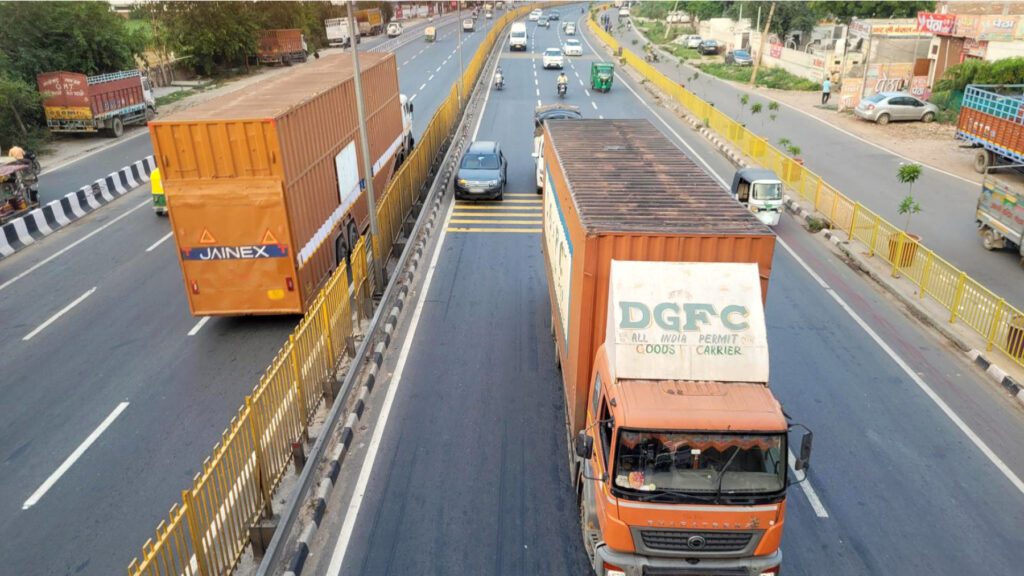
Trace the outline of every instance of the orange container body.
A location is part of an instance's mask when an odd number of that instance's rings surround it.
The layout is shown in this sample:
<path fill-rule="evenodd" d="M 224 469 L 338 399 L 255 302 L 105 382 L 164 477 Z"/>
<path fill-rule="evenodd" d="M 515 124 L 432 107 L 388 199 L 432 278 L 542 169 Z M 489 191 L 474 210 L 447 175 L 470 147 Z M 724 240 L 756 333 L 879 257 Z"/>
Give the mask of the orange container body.
<path fill-rule="evenodd" d="M 763 298 L 766 297 L 775 243 L 774 233 L 729 196 L 727 192 L 701 168 L 696 165 L 646 120 L 563 120 L 545 122 L 543 159 L 547 181 L 545 189 L 543 247 L 552 309 L 552 320 L 558 345 L 571 436 L 583 428 L 594 361 L 606 335 L 611 260 L 674 262 L 737 262 L 758 264 Z"/>
<path fill-rule="evenodd" d="M 303 314 L 332 271 L 343 261 L 368 222 L 365 183 L 350 56 L 339 55 L 323 58 L 246 89 L 232 92 L 150 124 L 154 155 L 159 166 L 192 315 Z M 402 117 L 396 64 L 393 54 L 365 53 L 360 60 L 375 195 L 382 196 L 394 169 L 394 153 L 402 139 Z"/>
<path fill-rule="evenodd" d="M 259 48 L 259 54 L 260 58 L 275 58 L 285 54 L 303 51 L 302 40 L 302 31 L 299 29 L 274 29 L 260 31 Z"/>

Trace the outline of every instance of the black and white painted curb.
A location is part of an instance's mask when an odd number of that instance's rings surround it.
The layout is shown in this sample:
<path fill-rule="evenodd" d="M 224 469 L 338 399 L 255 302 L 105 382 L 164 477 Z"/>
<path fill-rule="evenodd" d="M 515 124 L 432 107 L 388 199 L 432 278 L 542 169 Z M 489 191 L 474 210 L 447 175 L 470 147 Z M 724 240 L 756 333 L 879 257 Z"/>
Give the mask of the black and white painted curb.
<path fill-rule="evenodd" d="M 6 258 L 38 240 L 48 235 L 138 187 L 150 180 L 150 175 L 156 167 L 154 158 L 149 156 L 107 176 L 47 204 L 3 225 L 0 235 L 0 259 Z"/>
<path fill-rule="evenodd" d="M 977 366 L 983 370 L 989 378 L 1000 385 L 1021 404 L 1024 404 L 1024 387 L 986 357 L 984 352 L 973 349 L 967 352 L 967 354 Z"/>

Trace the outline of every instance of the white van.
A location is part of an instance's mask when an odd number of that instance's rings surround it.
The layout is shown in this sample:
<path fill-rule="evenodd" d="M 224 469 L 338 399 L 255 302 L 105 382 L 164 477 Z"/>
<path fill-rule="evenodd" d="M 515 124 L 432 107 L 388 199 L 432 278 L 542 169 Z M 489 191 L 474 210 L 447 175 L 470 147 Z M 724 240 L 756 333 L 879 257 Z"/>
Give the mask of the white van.
<path fill-rule="evenodd" d="M 509 39 L 510 51 L 520 50 L 527 51 L 527 31 L 526 24 L 522 22 L 516 22 L 512 24 Z"/>

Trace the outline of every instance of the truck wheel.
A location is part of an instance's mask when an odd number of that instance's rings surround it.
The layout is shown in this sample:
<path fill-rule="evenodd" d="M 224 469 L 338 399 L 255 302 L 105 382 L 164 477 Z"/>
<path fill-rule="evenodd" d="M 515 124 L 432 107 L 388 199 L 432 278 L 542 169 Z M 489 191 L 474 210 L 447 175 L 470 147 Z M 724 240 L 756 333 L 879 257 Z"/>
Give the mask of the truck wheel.
<path fill-rule="evenodd" d="M 119 138 L 123 135 L 124 131 L 124 127 L 122 119 L 116 116 L 112 121 L 111 125 L 111 129 L 110 134 L 115 138 Z"/>
<path fill-rule="evenodd" d="M 147 106 L 145 115 L 146 117 L 146 121 L 147 123 L 153 120 L 156 116 L 156 111 L 152 108 Z"/>
<path fill-rule="evenodd" d="M 358 228 L 353 220 L 349 220 L 347 227 L 347 233 L 349 245 L 353 251 L 358 243 L 360 238 L 360 234 Z"/>
<path fill-rule="evenodd" d="M 882 125 L 886 125 L 890 122 L 890 118 L 889 114 L 882 114 L 877 117 L 876 122 L 877 124 Z"/>
<path fill-rule="evenodd" d="M 992 166 L 993 162 L 993 157 L 990 151 L 984 149 L 980 149 L 975 153 L 974 164 L 974 168 L 977 173 L 985 173 L 986 169 Z"/>
<path fill-rule="evenodd" d="M 344 234 L 338 236 L 335 242 L 335 246 L 336 266 L 339 267 L 348 260 L 349 254 L 349 249 Z"/>
<path fill-rule="evenodd" d="M 990 251 L 1002 248 L 1001 238 L 996 234 L 992 228 L 987 228 L 981 233 L 982 240 L 982 244 L 985 249 Z"/>
<path fill-rule="evenodd" d="M 595 551 L 594 546 L 593 531 L 587 528 L 587 516 L 582 495 L 579 499 L 579 518 L 581 531 L 585 550 L 588 557 L 589 564 L 593 568 L 595 564 Z"/>

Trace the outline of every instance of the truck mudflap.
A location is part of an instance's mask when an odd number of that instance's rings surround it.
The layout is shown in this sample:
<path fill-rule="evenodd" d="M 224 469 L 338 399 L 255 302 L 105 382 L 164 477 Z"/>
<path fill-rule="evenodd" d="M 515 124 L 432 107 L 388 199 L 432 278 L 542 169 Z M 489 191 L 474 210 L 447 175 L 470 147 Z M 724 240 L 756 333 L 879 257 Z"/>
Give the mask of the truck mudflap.
<path fill-rule="evenodd" d="M 617 567 L 627 576 L 760 576 L 765 573 L 774 574 L 771 570 L 780 566 L 782 561 L 782 553 L 780 549 L 771 555 L 740 558 L 712 558 L 690 559 L 647 556 L 616 552 L 602 542 L 596 548 L 597 561 L 596 572 L 597 576 L 609 575 L 606 565 Z"/>

